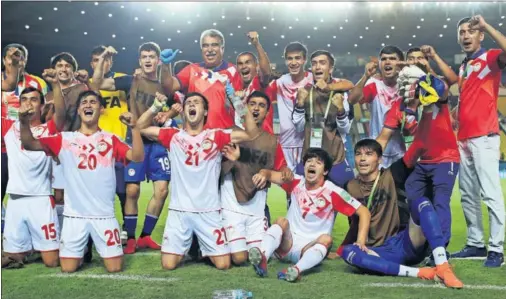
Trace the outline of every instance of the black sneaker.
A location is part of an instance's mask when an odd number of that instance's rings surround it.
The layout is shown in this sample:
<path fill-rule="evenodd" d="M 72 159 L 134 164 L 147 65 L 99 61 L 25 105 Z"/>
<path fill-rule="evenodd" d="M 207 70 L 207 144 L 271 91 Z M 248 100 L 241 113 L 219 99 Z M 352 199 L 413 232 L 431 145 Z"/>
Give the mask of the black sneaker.
<path fill-rule="evenodd" d="M 484 262 L 484 266 L 487 267 L 499 267 L 503 265 L 504 265 L 504 255 L 505 254 L 492 251 L 489 251 L 487 257 L 486 261 Z"/>
<path fill-rule="evenodd" d="M 452 254 L 450 258 L 459 259 L 482 259 L 486 257 L 487 257 L 487 249 L 484 247 L 481 248 L 473 246 L 466 245 L 463 249 L 458 252 Z"/>

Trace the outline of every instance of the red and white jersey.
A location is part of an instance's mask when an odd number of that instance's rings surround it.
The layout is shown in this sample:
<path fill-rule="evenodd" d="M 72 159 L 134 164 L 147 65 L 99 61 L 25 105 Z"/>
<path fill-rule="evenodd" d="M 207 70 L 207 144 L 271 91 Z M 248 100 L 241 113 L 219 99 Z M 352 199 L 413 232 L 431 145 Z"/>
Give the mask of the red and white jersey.
<path fill-rule="evenodd" d="M 313 190 L 306 190 L 304 177 L 295 174 L 293 182 L 283 186 L 287 192 L 291 192 L 291 204 L 287 214 L 287 219 L 290 225 L 290 229 L 292 233 L 311 239 L 315 239 L 322 234 L 331 234 L 333 228 L 336 212 L 341 213 L 349 217 L 361 206 L 360 202 L 353 198 L 346 191 L 327 180 L 324 182 L 323 186 Z"/>
<path fill-rule="evenodd" d="M 304 136 L 304 132 L 297 132 L 292 120 L 292 115 L 296 101 L 296 97 L 298 89 L 304 87 L 309 84 L 313 84 L 313 76 L 311 72 L 306 72 L 304 77 L 301 81 L 294 83 L 290 75 L 291 74 L 285 74 L 271 84 L 274 84 L 277 97 L 277 103 L 280 125 L 280 136 L 279 136 L 282 147 L 295 148 L 299 148 L 303 147 Z"/>
<path fill-rule="evenodd" d="M 213 129 L 207 129 L 195 136 L 189 135 L 186 131 L 176 128 L 161 128 L 158 139 L 161 144 L 169 150 L 169 159 L 171 167 L 171 197 L 169 209 L 173 210 L 193 212 L 206 212 L 221 210 L 219 190 L 218 188 L 222 157 L 221 151 L 223 147 L 231 141 L 231 130 Z"/>
<path fill-rule="evenodd" d="M 398 94 L 398 90 L 397 86 L 389 87 L 381 80 L 375 78 L 371 78 L 367 82 L 363 90 L 363 99 L 359 104 L 370 103 L 370 112 L 371 116 L 370 125 L 370 134 L 369 138 L 374 139 L 379 135 L 383 127 L 385 120 L 385 116 L 395 102 L 401 100 L 401 98 Z M 384 152 L 383 155 L 389 157 L 397 156 L 400 154 L 404 154 L 406 150 L 404 141 L 399 131 L 396 131 L 388 143 Z"/>
<path fill-rule="evenodd" d="M 20 139 L 20 121 L 9 120 L 2 118 L 2 138 L 4 139 L 9 159 L 8 160 L 9 181 L 8 182 L 6 192 L 10 194 L 34 196 L 52 195 L 51 184 L 51 179 L 52 159 L 39 151 L 30 151 L 23 149 Z M 57 133 L 55 124 L 52 120 L 47 123 L 30 128 L 35 139 L 49 136 Z"/>
<path fill-rule="evenodd" d="M 115 161 L 125 162 L 127 153 L 130 148 L 113 134 L 101 130 L 89 136 L 76 131 L 72 132 L 63 132 L 53 136 L 39 139 L 47 155 L 58 157 L 63 167 L 63 173 L 65 177 L 64 216 L 74 216 L 90 218 L 105 218 L 114 217 L 114 202 L 116 186 Z"/>

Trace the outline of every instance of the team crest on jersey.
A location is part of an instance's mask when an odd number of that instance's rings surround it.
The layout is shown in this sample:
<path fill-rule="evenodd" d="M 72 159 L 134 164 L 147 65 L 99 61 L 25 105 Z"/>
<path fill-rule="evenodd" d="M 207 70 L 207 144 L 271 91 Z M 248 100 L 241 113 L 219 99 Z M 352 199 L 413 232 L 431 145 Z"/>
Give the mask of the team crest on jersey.
<path fill-rule="evenodd" d="M 136 172 L 135 171 L 134 169 L 129 169 L 128 172 L 129 177 L 130 176 L 134 176 Z"/>
<path fill-rule="evenodd" d="M 44 133 L 45 129 L 44 127 L 40 126 L 38 127 L 36 127 L 32 129 L 33 136 L 37 139 Z"/>
<path fill-rule="evenodd" d="M 100 155 L 104 156 L 109 152 L 112 147 L 109 143 L 103 140 L 99 142 L 97 146 L 97 149 Z"/>
<path fill-rule="evenodd" d="M 473 68 L 474 72 L 478 72 L 481 68 L 481 63 L 479 62 L 475 64 L 474 63 Z"/>
<path fill-rule="evenodd" d="M 212 141 L 209 139 L 205 139 L 202 143 L 202 149 L 206 151 L 211 149 L 212 147 Z"/>
<path fill-rule="evenodd" d="M 319 198 L 317 198 L 315 204 L 316 202 L 317 207 L 320 209 L 325 207 L 326 205 L 327 204 L 325 199 L 321 197 Z"/>

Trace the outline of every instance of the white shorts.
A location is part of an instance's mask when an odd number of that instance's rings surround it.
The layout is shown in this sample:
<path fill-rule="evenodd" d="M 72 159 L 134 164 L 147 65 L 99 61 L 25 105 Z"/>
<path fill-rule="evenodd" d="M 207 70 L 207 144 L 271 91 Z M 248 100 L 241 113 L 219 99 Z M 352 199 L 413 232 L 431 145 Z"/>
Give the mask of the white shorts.
<path fill-rule="evenodd" d="M 301 235 L 297 235 L 292 232 L 291 234 L 292 238 L 292 246 L 288 252 L 282 252 L 278 249 L 275 253 L 276 257 L 281 261 L 296 264 L 300 259 L 302 254 L 302 250 L 311 242 L 315 241 L 315 239 L 308 239 Z"/>
<path fill-rule="evenodd" d="M 287 167 L 294 173 L 297 166 L 302 160 L 302 153 L 303 147 L 289 148 L 282 147 L 282 150 L 284 154 L 285 159 L 287 163 Z"/>
<path fill-rule="evenodd" d="M 188 212 L 173 210 L 169 210 L 164 231 L 161 252 L 168 254 L 185 255 L 191 246 L 193 233 L 195 233 L 198 239 L 201 251 L 203 256 L 216 256 L 225 255 L 230 253 L 227 243 L 225 230 L 222 223 L 222 219 L 220 211 L 216 211 L 201 213 Z"/>
<path fill-rule="evenodd" d="M 238 213 L 226 210 L 222 210 L 223 220 L 223 224 L 226 230 L 226 234 L 230 251 L 231 253 L 235 253 L 248 250 L 250 247 L 259 246 L 257 243 L 261 242 L 268 226 L 266 216 L 255 216 Z"/>
<path fill-rule="evenodd" d="M 53 159 L 52 166 L 52 188 L 55 189 L 64 189 L 65 183 L 65 179 L 63 171 L 63 165 L 61 164 L 58 165 Z"/>
<path fill-rule="evenodd" d="M 82 258 L 90 235 L 97 250 L 100 256 L 105 259 L 123 256 L 122 244 L 120 238 L 120 232 L 119 225 L 116 218 L 81 218 L 64 216 L 62 233 L 61 235 L 60 258 L 69 258 L 78 259 Z"/>
<path fill-rule="evenodd" d="M 33 249 L 39 251 L 55 251 L 59 249 L 60 243 L 59 241 L 60 237 L 56 211 L 54 201 L 51 196 L 16 196 L 14 200 L 9 194 L 8 208 L 6 212 L 3 248 L 6 253 L 22 253 L 27 252 Z"/>

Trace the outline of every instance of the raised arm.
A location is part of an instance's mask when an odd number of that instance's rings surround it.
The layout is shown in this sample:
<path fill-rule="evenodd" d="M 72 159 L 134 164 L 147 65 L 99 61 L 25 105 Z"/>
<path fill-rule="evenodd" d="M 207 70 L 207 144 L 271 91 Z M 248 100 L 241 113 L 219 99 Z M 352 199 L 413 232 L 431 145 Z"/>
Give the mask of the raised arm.
<path fill-rule="evenodd" d="M 142 162 L 144 159 L 144 148 L 140 130 L 137 126 L 135 116 L 130 112 L 126 112 L 121 114 L 120 118 L 121 122 L 131 129 L 132 141 L 132 148 L 128 150 L 126 154 L 126 158 L 130 161 L 135 162 Z"/>
<path fill-rule="evenodd" d="M 270 61 L 267 54 L 263 48 L 259 41 L 259 36 L 257 32 L 250 32 L 249 31 L 248 36 L 252 45 L 256 48 L 258 54 L 260 74 L 260 80 L 263 86 L 264 86 L 268 85 L 270 78 L 271 74 Z"/>
<path fill-rule="evenodd" d="M 481 15 L 478 15 L 473 17 L 470 21 L 470 26 L 477 28 L 481 31 L 484 31 L 490 35 L 490 36 L 496 43 L 503 52 L 499 55 L 498 60 L 499 67 L 502 68 L 506 67 L 506 37 L 499 31 L 494 28 L 494 27 L 487 23 Z"/>
<path fill-rule="evenodd" d="M 22 59 L 21 55 L 22 55 L 20 50 L 14 47 L 9 48 L 5 57 L 5 69 L 2 73 L 1 90 L 9 92 L 14 91 L 19 80 L 20 75 L 22 75 L 20 71 L 20 60 Z"/>
<path fill-rule="evenodd" d="M 104 78 L 104 61 L 110 58 L 118 52 L 114 48 L 109 46 L 104 51 L 99 57 L 99 59 L 93 73 L 92 81 L 90 84 L 91 89 L 96 90 L 103 90 L 112 91 L 116 90 L 115 82 L 114 78 Z"/>
<path fill-rule="evenodd" d="M 33 107 L 20 106 L 19 110 L 20 130 L 20 138 L 23 148 L 30 151 L 43 151 L 43 147 L 39 140 L 35 139 L 32 134 L 30 126 L 30 121 L 35 112 Z"/>
<path fill-rule="evenodd" d="M 64 127 L 66 119 L 65 114 L 65 104 L 62 91 L 61 86 L 57 78 L 57 73 L 55 69 L 45 69 L 42 75 L 43 79 L 49 84 L 51 85 L 52 91 L 52 101 L 54 109 L 52 116 L 52 118 L 55 123 L 57 131 L 62 131 Z"/>
<path fill-rule="evenodd" d="M 234 143 L 239 143 L 251 140 L 257 137 L 261 132 L 261 130 L 257 125 L 250 110 L 249 109 L 245 109 L 246 111 L 244 127 L 245 127 L 245 130 L 238 129 L 231 132 L 231 142 Z"/>
<path fill-rule="evenodd" d="M 350 90 L 350 95 L 349 93 L 348 101 L 350 105 L 353 105 L 361 101 L 362 101 L 364 95 L 363 94 L 363 90 L 367 81 L 368 81 L 370 77 L 374 75 L 376 72 L 378 67 L 378 63 L 373 61 L 366 64 L 364 74 L 357 84 Z"/>
<path fill-rule="evenodd" d="M 428 45 L 425 45 L 421 47 L 421 51 L 430 59 L 431 59 L 435 62 L 439 69 L 442 73 L 449 85 L 452 85 L 458 82 L 458 77 L 456 73 L 451 69 L 437 53 L 433 47 Z M 431 72 L 432 74 L 437 76 L 435 73 Z M 432 71 L 431 69 L 428 71 Z"/>
<path fill-rule="evenodd" d="M 172 49 L 164 49 L 160 54 L 160 58 L 163 63 L 161 77 L 161 83 L 165 93 L 170 95 L 181 89 L 179 82 L 176 77 L 172 75 L 172 71 L 169 65 L 174 61 L 176 57 L 180 50 L 173 51 Z"/>
<path fill-rule="evenodd" d="M 383 150 L 385 150 L 386 147 L 394 132 L 395 131 L 391 129 L 384 126 L 381 131 L 379 135 L 376 139 L 377 142 L 381 145 Z"/>

